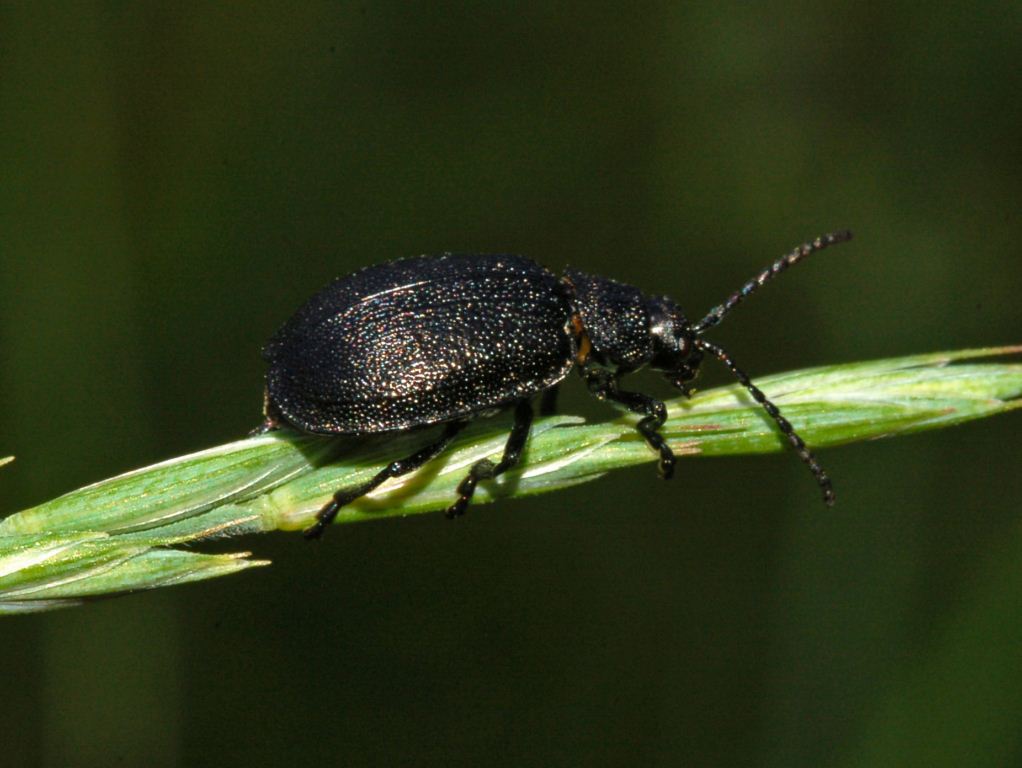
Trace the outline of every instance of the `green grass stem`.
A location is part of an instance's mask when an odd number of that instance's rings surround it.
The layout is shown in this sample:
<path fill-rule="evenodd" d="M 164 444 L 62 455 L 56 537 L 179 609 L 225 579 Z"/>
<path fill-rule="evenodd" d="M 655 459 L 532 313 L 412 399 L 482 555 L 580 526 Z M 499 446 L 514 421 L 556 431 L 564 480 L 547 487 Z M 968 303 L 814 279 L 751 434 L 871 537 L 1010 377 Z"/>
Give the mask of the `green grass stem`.
<path fill-rule="evenodd" d="M 191 548 L 196 541 L 278 530 L 304 529 L 335 490 L 367 480 L 389 461 L 412 452 L 432 435 L 429 430 L 387 438 L 331 439 L 281 432 L 245 439 L 176 458 L 90 485 L 0 520 L 0 613 L 23 613 L 77 604 L 87 599 L 211 578 L 266 564 L 244 552 L 208 555 Z M 813 449 L 949 426 L 1018 408 L 1022 402 L 1022 363 L 972 361 L 1020 353 L 1020 346 L 940 353 L 809 369 L 760 378 L 756 381 Z M 497 480 L 480 484 L 474 503 L 559 490 L 600 477 L 611 470 L 653 461 L 655 457 L 635 431 L 633 415 L 591 425 L 574 416 L 562 415 L 537 419 L 521 466 Z M 739 385 L 730 385 L 668 402 L 669 418 L 662 431 L 678 456 L 712 456 L 775 452 L 788 449 L 776 426 Z M 450 451 L 418 472 L 386 483 L 376 491 L 341 510 L 336 524 L 440 510 L 454 500 L 455 487 L 475 460 L 499 457 L 508 433 L 506 417 L 473 421 Z M 0 457 L 0 467 L 13 459 Z"/>

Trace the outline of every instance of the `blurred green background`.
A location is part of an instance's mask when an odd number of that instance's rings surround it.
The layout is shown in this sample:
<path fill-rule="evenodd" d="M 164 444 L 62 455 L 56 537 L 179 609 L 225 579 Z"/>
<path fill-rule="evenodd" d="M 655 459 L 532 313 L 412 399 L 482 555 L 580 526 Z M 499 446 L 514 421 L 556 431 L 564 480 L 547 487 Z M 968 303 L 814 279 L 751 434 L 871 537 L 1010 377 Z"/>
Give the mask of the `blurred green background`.
<path fill-rule="evenodd" d="M 442 250 L 523 252 L 558 270 L 567 263 L 671 295 L 698 316 L 783 251 L 829 228 L 852 227 L 857 239 L 791 272 L 713 333 L 751 373 L 941 349 L 1022 342 L 1018 200 L 1022 197 L 1022 9 L 1018 3 L 933 4 L 783 3 L 261 4 L 8 2 L 0 5 L 0 448 L 19 460 L 0 472 L 2 511 L 13 511 L 114 473 L 235 438 L 260 421 L 263 341 L 307 295 L 338 274 L 395 257 Z M 256 573 L 0 623 L 0 760 L 5 765 L 682 765 L 833 766 L 1022 764 L 1022 566 L 1018 418 L 1008 417 L 939 433 L 824 452 L 841 500 L 830 512 L 793 456 L 683 462 L 669 486 L 644 466 L 559 494 L 478 507 L 456 524 L 435 515 L 343 527 L 315 545 L 282 533 L 241 542 L 275 564 Z M 573 381 L 561 401 L 566 410 L 605 417 Z M 725 382 L 725 373 L 707 365 L 706 382 Z"/>

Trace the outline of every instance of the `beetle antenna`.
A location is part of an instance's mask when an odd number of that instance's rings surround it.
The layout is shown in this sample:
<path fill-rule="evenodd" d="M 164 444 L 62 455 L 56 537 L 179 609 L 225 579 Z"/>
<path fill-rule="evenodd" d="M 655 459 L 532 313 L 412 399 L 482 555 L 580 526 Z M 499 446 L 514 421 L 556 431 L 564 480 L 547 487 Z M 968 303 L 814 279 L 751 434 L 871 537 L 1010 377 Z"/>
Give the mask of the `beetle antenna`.
<path fill-rule="evenodd" d="M 698 338 L 695 342 L 697 347 L 711 354 L 721 361 L 775 421 L 800 458 L 808 467 L 813 474 L 823 493 L 823 499 L 827 506 L 833 506 L 836 499 L 830 479 L 806 444 L 779 410 L 736 364 L 724 349 Z"/>
<path fill-rule="evenodd" d="M 848 241 L 852 238 L 852 233 L 846 230 L 823 235 L 810 242 L 804 243 L 776 261 L 742 286 L 739 290 L 734 293 L 722 304 L 715 307 L 701 320 L 692 327 L 693 332 L 698 335 L 715 326 L 736 306 L 761 287 L 779 274 L 813 253 L 832 245 Z"/>

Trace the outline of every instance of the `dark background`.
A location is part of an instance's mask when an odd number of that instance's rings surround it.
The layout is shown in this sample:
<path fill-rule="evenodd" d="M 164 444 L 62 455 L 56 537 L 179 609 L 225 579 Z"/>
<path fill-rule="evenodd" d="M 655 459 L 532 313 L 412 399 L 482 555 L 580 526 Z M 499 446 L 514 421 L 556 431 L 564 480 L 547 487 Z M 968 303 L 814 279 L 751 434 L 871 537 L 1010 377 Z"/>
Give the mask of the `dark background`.
<path fill-rule="evenodd" d="M 671 295 L 698 316 L 783 251 L 823 231 L 850 226 L 857 239 L 791 272 L 713 334 L 753 374 L 833 362 L 1020 341 L 1019 199 L 1022 192 L 1022 7 L 1017 3 L 942 4 L 833 2 L 747 4 L 252 4 L 223 9 L 196 3 L 80 3 L 0 5 L 0 451 L 19 458 L 0 473 L 2 509 L 10 512 L 120 471 L 230 440 L 260 420 L 263 340 L 310 293 L 335 275 L 394 257 L 442 250 L 523 252 L 557 269 L 568 263 Z M 662 485 L 648 465 L 557 494 L 478 507 L 457 524 L 432 515 L 339 528 L 315 546 L 290 533 L 244 540 L 272 569 L 0 624 L 0 751 L 4 765 L 759 765 L 763 766 L 992 765 L 1022 764 L 1022 549 L 1017 415 L 952 430 L 823 452 L 841 501 L 827 512 L 804 468 L 791 455 L 681 462 L 675 482 Z M 562 402 L 567 410 L 602 416 L 573 384 Z"/>

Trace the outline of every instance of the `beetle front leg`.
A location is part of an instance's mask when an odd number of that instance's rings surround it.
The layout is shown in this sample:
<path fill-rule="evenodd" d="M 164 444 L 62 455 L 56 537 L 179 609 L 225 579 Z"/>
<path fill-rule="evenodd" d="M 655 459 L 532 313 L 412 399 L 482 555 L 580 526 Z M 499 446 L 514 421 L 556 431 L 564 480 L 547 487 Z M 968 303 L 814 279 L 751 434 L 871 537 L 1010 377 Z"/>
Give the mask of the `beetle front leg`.
<path fill-rule="evenodd" d="M 652 397 L 639 393 L 619 390 L 616 375 L 603 368 L 589 367 L 582 370 L 582 375 L 590 392 L 599 399 L 605 399 L 623 405 L 631 412 L 645 415 L 636 425 L 636 429 L 643 437 L 649 446 L 659 454 L 658 473 L 665 479 L 670 479 L 673 475 L 675 463 L 674 453 L 658 430 L 662 427 L 667 418 L 667 409 L 663 402 Z"/>
<path fill-rule="evenodd" d="M 505 446 L 504 453 L 499 463 L 495 464 L 488 459 L 482 459 L 474 464 L 465 478 L 458 486 L 459 499 L 446 510 L 447 518 L 453 518 L 463 515 L 473 495 L 479 481 L 495 478 L 517 464 L 520 459 L 528 438 L 533 418 L 532 404 L 527 400 L 521 400 L 516 406 L 513 426 Z"/>

